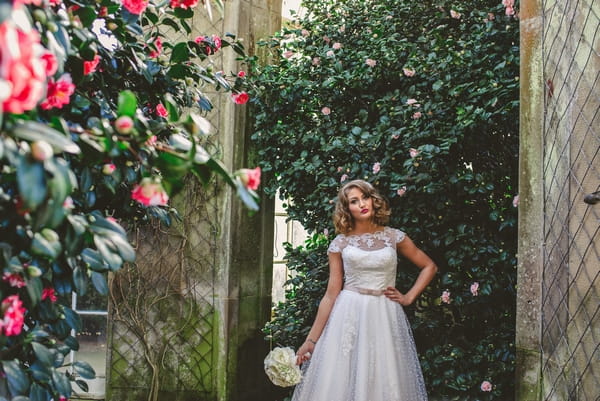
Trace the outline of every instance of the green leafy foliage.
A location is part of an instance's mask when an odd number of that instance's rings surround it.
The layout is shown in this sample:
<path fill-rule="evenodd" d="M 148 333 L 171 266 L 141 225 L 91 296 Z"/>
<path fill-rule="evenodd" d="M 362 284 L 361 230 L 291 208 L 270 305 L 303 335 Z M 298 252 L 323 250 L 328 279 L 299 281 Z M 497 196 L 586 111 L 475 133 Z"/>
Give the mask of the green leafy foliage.
<path fill-rule="evenodd" d="M 338 2 L 306 0 L 306 13 L 280 32 L 262 42 L 263 49 L 272 52 L 278 63 L 256 68 L 252 76 L 255 117 L 254 140 L 263 170 L 273 177 L 264 190 L 274 194 L 279 189 L 290 217 L 299 221 L 312 233 L 332 232 L 331 216 L 339 185 L 347 179 L 361 178 L 372 182 L 388 198 L 393 210 L 391 225 L 405 231 L 440 266 L 438 275 L 414 306 L 407 309 L 412 325 L 430 395 L 455 400 L 511 399 L 514 386 L 514 338 L 516 250 L 516 210 L 512 203 L 517 186 L 519 58 L 518 19 L 507 15 L 500 1 L 479 0 L 471 2 L 429 1 L 353 0 Z M 325 247 L 310 243 L 305 248 L 288 250 L 288 260 L 294 275 L 290 278 L 286 304 L 277 305 L 274 318 L 264 329 L 273 342 L 297 347 L 312 322 L 317 303 L 324 292 L 327 273 Z M 407 290 L 414 281 L 418 270 L 401 259 L 397 283 L 399 290 Z M 492 391 L 482 391 L 481 382 L 492 382 Z M 443 292 L 447 290 L 449 303 L 441 301 Z M 471 285 L 477 283 L 478 290 L 471 293 Z"/>
<path fill-rule="evenodd" d="M 0 242 L 0 400 L 60 401 L 70 398 L 73 384 L 86 391 L 86 381 L 96 375 L 87 362 L 65 363 L 66 355 L 80 348 L 75 334 L 83 330 L 79 314 L 70 307 L 73 293 L 81 296 L 92 290 L 101 295 L 108 294 L 107 273 L 119 271 L 124 264 L 135 261 L 136 255 L 123 226 L 157 217 L 168 225 L 178 213 L 166 202 L 194 177 L 207 185 L 217 178 L 236 191 L 250 210 L 258 209 L 257 194 L 242 183 L 242 172 L 229 172 L 223 165 L 206 115 L 214 108 L 204 91 L 244 93 L 246 82 L 235 71 L 228 74 L 213 72 L 212 55 L 227 50 L 244 57 L 244 46 L 230 33 L 221 38 L 213 31 L 197 37 L 190 36 L 194 9 L 173 8 L 168 1 L 151 1 L 140 14 L 133 14 L 119 1 L 0 1 Z M 171 31 L 188 33 L 176 41 L 167 37 Z"/>

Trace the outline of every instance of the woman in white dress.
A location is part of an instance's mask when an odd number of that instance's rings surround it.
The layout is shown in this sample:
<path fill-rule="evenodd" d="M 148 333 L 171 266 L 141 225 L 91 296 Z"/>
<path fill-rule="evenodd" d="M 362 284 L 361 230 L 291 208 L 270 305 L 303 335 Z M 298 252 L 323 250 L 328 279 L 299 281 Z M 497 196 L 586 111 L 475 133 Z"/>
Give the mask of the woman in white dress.
<path fill-rule="evenodd" d="M 427 401 L 427 395 L 411 329 L 402 307 L 412 304 L 433 278 L 437 270 L 435 263 L 400 230 L 385 226 L 390 216 L 389 206 L 383 197 L 367 181 L 355 180 L 344 185 L 339 192 L 333 219 L 338 236 L 331 242 L 328 251 L 330 272 L 327 290 L 319 305 L 317 315 L 305 341 L 297 351 L 297 364 L 304 363 L 302 382 L 295 387 L 292 401 Z M 422 270 L 409 292 L 402 293 L 395 288 L 397 258 L 399 253 Z"/>

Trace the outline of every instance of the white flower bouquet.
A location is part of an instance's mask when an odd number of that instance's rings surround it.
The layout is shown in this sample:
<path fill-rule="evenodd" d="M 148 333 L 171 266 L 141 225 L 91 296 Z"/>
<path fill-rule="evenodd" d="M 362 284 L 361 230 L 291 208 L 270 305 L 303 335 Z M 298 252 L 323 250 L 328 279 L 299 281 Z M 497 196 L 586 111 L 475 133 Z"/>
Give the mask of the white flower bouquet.
<path fill-rule="evenodd" d="M 301 381 L 302 375 L 300 368 L 296 363 L 296 356 L 294 350 L 289 347 L 276 347 L 268 354 L 264 361 L 264 365 L 265 371 L 270 380 L 277 386 L 286 387 L 292 386 L 297 384 Z"/>

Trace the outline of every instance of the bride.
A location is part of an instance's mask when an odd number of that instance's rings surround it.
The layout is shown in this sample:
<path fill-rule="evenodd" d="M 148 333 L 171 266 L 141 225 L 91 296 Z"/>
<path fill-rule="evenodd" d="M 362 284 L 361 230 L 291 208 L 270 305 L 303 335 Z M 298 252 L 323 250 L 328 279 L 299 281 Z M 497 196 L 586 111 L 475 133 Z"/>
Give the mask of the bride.
<path fill-rule="evenodd" d="M 302 381 L 296 387 L 291 401 L 427 401 L 427 395 L 410 326 L 402 307 L 412 304 L 433 278 L 437 271 L 435 263 L 400 230 L 385 226 L 391 214 L 387 202 L 369 182 L 354 179 L 340 189 L 333 218 L 338 234 L 328 248 L 330 274 L 326 292 L 320 303 L 316 317 L 306 339 L 297 352 L 297 363 L 306 365 Z M 421 269 L 419 276 L 409 291 L 403 294 L 395 288 L 397 259 L 399 253 Z"/>

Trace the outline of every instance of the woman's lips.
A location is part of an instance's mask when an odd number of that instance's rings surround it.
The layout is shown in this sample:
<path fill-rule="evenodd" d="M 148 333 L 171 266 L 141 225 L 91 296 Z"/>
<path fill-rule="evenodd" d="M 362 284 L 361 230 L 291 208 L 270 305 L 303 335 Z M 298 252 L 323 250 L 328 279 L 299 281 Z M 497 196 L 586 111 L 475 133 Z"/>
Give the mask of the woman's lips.
<path fill-rule="evenodd" d="M 361 212 L 361 214 L 365 214 L 369 212 L 369 209 L 362 209 Z"/>

